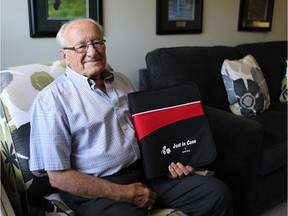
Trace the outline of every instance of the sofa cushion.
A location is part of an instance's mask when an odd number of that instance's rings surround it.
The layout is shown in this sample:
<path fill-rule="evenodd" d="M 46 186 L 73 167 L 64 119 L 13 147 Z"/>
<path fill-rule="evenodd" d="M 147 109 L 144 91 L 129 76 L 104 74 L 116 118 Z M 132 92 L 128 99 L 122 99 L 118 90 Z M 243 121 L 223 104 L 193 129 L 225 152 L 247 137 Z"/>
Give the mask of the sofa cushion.
<path fill-rule="evenodd" d="M 44 194 L 51 193 L 56 190 L 50 186 L 47 174 L 46 172 L 31 173 L 29 169 L 29 158 L 30 150 L 29 152 L 30 129 L 30 107 L 39 91 L 41 90 L 65 71 L 65 64 L 60 61 L 54 61 L 41 64 L 34 64 L 11 67 L 4 71 L 1 71 L 1 76 L 3 80 L 0 91 L 1 99 L 8 126 L 11 133 L 13 146 L 18 157 L 19 165 L 17 169 L 21 174 L 22 180 L 25 184 L 25 189 L 27 192 L 28 199 L 31 205 L 39 206 L 39 197 Z M 12 158 L 14 152 L 8 151 L 7 157 Z"/>
<path fill-rule="evenodd" d="M 259 65 L 262 70 L 264 76 L 269 90 L 270 98 L 270 102 L 279 101 L 279 97 L 281 92 L 281 82 L 283 78 L 283 72 L 285 69 L 285 62 L 287 59 L 287 41 L 273 41 L 269 42 L 263 42 L 247 44 L 242 44 L 237 46 L 237 48 L 240 52 L 242 57 L 251 54 L 257 61 Z"/>
<path fill-rule="evenodd" d="M 225 60 L 222 66 L 221 72 L 222 76 L 225 86 L 230 104 L 230 108 L 233 113 L 239 115 L 247 116 L 251 116 L 262 112 L 268 108 L 270 104 L 269 92 L 264 78 L 261 70 L 253 56 L 249 55 L 239 60 Z"/>
<path fill-rule="evenodd" d="M 270 106 L 269 109 L 270 110 L 278 111 L 282 112 L 287 113 L 287 102 L 285 103 L 278 101 L 273 102 Z"/>
<path fill-rule="evenodd" d="M 262 147 L 261 158 L 260 164 L 258 170 L 258 174 L 262 175 L 266 175 L 286 165 L 287 163 L 287 113 L 269 110 L 261 114 L 252 117 L 250 118 L 262 124 L 264 130 Z"/>
<path fill-rule="evenodd" d="M 288 76 L 288 60 L 286 60 L 286 64 L 285 73 L 284 77 L 281 83 L 281 91 L 280 98 L 279 98 L 281 102 L 286 103 L 284 102 L 288 102 L 288 90 L 287 86 Z"/>
<path fill-rule="evenodd" d="M 203 99 L 204 104 L 229 111 L 229 104 L 227 99 L 224 85 L 220 73 L 222 64 L 225 59 L 240 59 L 240 53 L 236 48 L 221 46 L 216 46 L 214 47 L 183 47 L 161 48 L 155 50 L 147 53 L 146 58 L 146 62 L 150 75 L 151 87 L 153 88 L 164 87 L 169 85 L 180 84 L 187 82 L 193 82 L 197 84 Z"/>

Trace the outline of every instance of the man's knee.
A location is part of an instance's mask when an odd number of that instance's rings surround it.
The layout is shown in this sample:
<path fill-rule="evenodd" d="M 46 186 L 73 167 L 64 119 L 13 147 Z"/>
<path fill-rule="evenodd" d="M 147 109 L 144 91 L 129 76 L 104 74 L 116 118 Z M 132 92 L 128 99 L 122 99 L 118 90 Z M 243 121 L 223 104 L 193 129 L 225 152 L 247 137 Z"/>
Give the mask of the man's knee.
<path fill-rule="evenodd" d="M 207 198 L 206 201 L 207 201 L 207 205 L 210 205 L 209 208 L 211 212 L 211 215 L 227 216 L 231 216 L 233 215 L 232 204 L 232 198 L 230 190 L 223 182 L 219 180 L 214 178 L 207 186 L 208 187 L 207 189 L 210 193 Z"/>

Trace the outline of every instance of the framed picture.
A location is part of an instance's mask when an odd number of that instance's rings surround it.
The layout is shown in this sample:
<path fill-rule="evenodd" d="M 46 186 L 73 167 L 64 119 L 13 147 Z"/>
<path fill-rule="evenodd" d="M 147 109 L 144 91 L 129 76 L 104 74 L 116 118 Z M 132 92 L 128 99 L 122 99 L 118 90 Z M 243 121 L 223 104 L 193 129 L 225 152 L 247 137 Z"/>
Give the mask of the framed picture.
<path fill-rule="evenodd" d="M 272 21 L 273 14 L 274 0 L 240 0 L 239 16 L 238 23 L 238 31 L 271 31 Z"/>
<path fill-rule="evenodd" d="M 72 19 L 79 18 L 83 18 L 87 17 L 92 18 L 102 24 L 102 0 L 28 0 L 29 17 L 30 31 L 30 37 L 55 37 L 58 31 L 62 24 Z"/>
<path fill-rule="evenodd" d="M 156 11 L 156 34 L 160 35 L 167 34 L 183 34 L 202 33 L 202 22 L 203 4 L 203 0 L 157 0 Z"/>

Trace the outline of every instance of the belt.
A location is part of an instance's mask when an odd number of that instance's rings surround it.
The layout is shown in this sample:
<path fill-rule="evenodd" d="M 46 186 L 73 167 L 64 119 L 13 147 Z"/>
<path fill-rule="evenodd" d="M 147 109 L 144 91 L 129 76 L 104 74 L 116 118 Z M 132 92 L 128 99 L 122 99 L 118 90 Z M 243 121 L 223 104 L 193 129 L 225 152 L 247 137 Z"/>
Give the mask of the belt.
<path fill-rule="evenodd" d="M 136 160 L 135 162 L 130 165 L 126 167 L 121 169 L 121 170 L 114 174 L 113 175 L 113 176 L 122 175 L 124 174 L 133 173 L 137 171 L 143 170 L 142 165 L 142 164 L 141 160 Z"/>
<path fill-rule="evenodd" d="M 136 161 L 130 165 L 122 169 L 116 173 L 112 175 L 104 177 L 102 177 L 103 179 L 119 184 L 129 184 L 137 182 L 141 182 L 146 185 L 144 172 L 142 166 L 142 161 L 140 160 L 138 160 Z"/>

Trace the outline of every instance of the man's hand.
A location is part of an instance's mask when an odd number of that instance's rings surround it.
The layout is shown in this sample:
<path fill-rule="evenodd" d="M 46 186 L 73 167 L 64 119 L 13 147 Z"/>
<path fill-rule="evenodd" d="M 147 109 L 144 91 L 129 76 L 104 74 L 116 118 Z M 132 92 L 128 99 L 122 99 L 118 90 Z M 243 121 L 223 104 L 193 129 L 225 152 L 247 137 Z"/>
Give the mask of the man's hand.
<path fill-rule="evenodd" d="M 173 163 L 175 162 L 171 163 L 168 167 L 168 169 L 171 175 L 170 177 L 174 179 L 177 178 L 181 178 L 188 175 L 192 174 L 194 170 L 193 167 L 189 166 L 190 165 L 185 166 L 178 162 L 179 163 Z"/>
<path fill-rule="evenodd" d="M 154 204 L 157 197 L 157 194 L 149 189 L 148 187 L 140 183 L 132 183 L 134 184 L 125 185 L 121 186 L 123 190 L 122 193 L 124 197 L 124 200 L 120 200 L 123 201 L 128 202 L 140 208 L 151 208 Z"/>
<path fill-rule="evenodd" d="M 103 179 L 88 175 L 84 174 L 74 170 L 69 169 L 62 171 L 48 171 L 48 174 L 51 185 L 61 190 L 66 191 L 72 194 L 83 197 L 88 198 L 107 198 L 123 202 L 127 202 L 141 208 L 151 208 L 154 204 L 158 195 L 146 186 L 140 183 L 136 183 L 124 185 L 116 184 Z"/>

